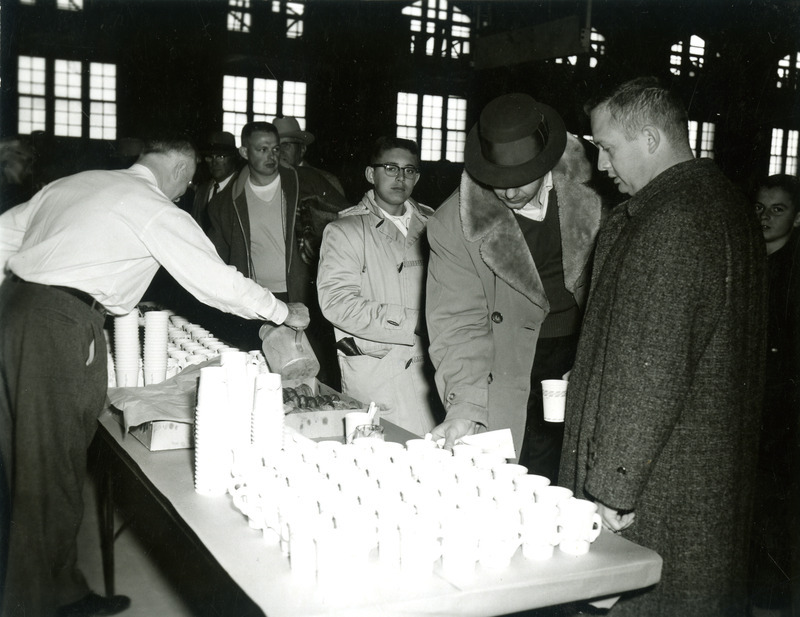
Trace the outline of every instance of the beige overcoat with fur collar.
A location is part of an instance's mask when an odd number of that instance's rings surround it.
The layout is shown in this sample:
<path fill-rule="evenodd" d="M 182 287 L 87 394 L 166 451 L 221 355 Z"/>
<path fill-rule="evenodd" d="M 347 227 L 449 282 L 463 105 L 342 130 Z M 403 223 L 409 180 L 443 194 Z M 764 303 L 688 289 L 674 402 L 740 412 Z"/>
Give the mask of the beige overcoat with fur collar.
<path fill-rule="evenodd" d="M 478 184 L 464 171 L 458 190 L 446 200 L 429 221 L 428 234 L 431 250 L 427 288 L 427 325 L 430 337 L 430 355 L 436 370 L 436 384 L 447 411 L 447 418 L 465 418 L 477 422 L 490 430 L 510 428 L 518 455 L 524 432 L 531 371 L 540 327 L 549 311 L 549 304 L 531 254 L 512 212 L 487 188 Z M 566 152 L 553 171 L 554 185 L 549 197 L 549 208 L 558 203 L 561 235 L 565 285 L 582 308 L 587 297 L 590 259 L 601 218 L 601 201 L 597 193 L 584 184 L 591 176 L 591 167 L 577 138 L 569 136 Z"/>

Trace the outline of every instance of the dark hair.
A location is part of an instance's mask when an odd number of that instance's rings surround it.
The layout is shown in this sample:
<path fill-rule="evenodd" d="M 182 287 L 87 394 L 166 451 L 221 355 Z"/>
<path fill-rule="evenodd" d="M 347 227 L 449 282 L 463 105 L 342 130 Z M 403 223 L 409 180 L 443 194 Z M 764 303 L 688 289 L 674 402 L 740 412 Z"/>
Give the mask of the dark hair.
<path fill-rule="evenodd" d="M 590 100 L 584 107 L 584 111 L 589 114 L 598 107 L 605 107 L 613 119 L 623 130 L 630 141 L 645 125 L 652 124 L 663 130 L 673 144 L 688 143 L 688 115 L 684 104 L 676 94 L 665 87 L 654 77 L 640 77 L 621 84 L 609 94 Z"/>
<path fill-rule="evenodd" d="M 397 148 L 406 150 L 416 157 L 418 165 L 419 163 L 419 148 L 416 142 L 412 140 L 397 137 L 381 136 L 375 141 L 371 151 L 369 160 L 370 164 L 380 162 L 383 153 L 391 149 Z"/>
<path fill-rule="evenodd" d="M 756 191 L 762 188 L 772 189 L 777 188 L 784 190 L 788 195 L 796 212 L 800 212 L 800 180 L 795 176 L 784 174 L 776 174 L 763 179 L 756 184 Z"/>
<path fill-rule="evenodd" d="M 184 138 L 160 137 L 162 138 L 150 138 L 144 141 L 141 155 L 154 154 L 169 154 L 175 152 L 197 160 L 198 157 L 197 150 L 191 140 Z"/>
<path fill-rule="evenodd" d="M 274 134 L 279 140 L 279 133 L 276 127 L 271 123 L 264 121 L 255 121 L 245 124 L 241 133 L 241 142 L 243 146 L 247 146 L 248 141 L 251 135 L 256 132 L 265 132 Z"/>

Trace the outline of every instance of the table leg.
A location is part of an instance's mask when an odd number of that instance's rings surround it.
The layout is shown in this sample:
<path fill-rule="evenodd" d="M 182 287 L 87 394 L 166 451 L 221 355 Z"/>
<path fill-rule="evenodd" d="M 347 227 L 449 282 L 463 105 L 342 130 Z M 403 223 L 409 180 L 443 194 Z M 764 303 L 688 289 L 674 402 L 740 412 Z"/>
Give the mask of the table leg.
<path fill-rule="evenodd" d="M 114 522 L 113 480 L 111 471 L 107 468 L 102 471 L 100 483 L 100 503 L 101 547 L 105 592 L 107 596 L 113 596 L 115 588 L 114 573 L 114 543 L 115 539 Z"/>

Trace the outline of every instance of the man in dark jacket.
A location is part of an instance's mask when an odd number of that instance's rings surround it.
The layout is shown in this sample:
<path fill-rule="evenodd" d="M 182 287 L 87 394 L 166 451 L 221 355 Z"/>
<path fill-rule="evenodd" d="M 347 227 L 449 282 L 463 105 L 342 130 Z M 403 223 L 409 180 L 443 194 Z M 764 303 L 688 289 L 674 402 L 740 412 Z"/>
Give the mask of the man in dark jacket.
<path fill-rule="evenodd" d="M 223 260 L 257 282 L 269 281 L 276 296 L 308 305 L 311 316 L 311 324 L 306 332 L 321 365 L 320 380 L 339 390 L 339 372 L 335 354 L 335 342 L 332 328 L 319 311 L 314 282 L 323 228 L 341 210 L 349 206 L 344 197 L 313 169 L 288 167 L 280 165 L 280 141 L 277 129 L 268 122 L 250 122 L 243 129 L 239 153 L 248 163 L 220 193 L 211 200 L 208 209 L 210 225 L 208 234 Z M 257 330 L 244 320 L 227 321 L 218 327 L 217 335 L 226 338 L 233 344 L 246 349 L 261 348 Z"/>
<path fill-rule="evenodd" d="M 664 559 L 662 579 L 653 589 L 622 601 L 611 611 L 615 615 L 702 617 L 745 614 L 747 555 L 763 377 L 766 313 L 764 246 L 752 208 L 709 159 L 694 159 L 688 141 L 688 118 L 682 103 L 653 79 L 641 79 L 626 83 L 597 104 L 588 106 L 594 140 L 600 152 L 598 164 L 630 198 L 615 208 L 600 230 L 587 310 L 568 391 L 560 483 L 598 503 L 604 527 L 658 552 Z"/>

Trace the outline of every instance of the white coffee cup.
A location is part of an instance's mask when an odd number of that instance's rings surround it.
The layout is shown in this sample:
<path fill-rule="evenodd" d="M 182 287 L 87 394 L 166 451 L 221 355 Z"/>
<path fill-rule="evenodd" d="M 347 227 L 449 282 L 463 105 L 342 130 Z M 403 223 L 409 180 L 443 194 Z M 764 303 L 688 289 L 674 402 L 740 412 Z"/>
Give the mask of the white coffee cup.
<path fill-rule="evenodd" d="M 522 552 L 527 559 L 536 560 L 545 560 L 552 557 L 555 546 L 559 544 L 561 537 L 558 527 L 559 510 L 557 506 L 541 503 L 527 503 L 520 510 L 522 522 Z"/>
<path fill-rule="evenodd" d="M 348 412 L 345 416 L 344 420 L 345 424 L 345 443 L 351 443 L 356 427 L 362 425 L 372 424 L 369 414 L 365 412 Z"/>
<path fill-rule="evenodd" d="M 564 380 L 554 379 L 552 380 L 542 380 L 542 384 L 543 404 L 544 420 L 548 422 L 564 422 L 566 396 L 567 392 L 568 381 Z"/>
<path fill-rule="evenodd" d="M 575 556 L 587 554 L 591 543 L 595 541 L 601 532 L 602 521 L 600 516 L 597 512 L 597 504 L 587 500 L 571 497 L 560 502 L 558 506 L 559 511 L 558 526 L 561 537 L 558 548 L 563 552 Z"/>
<path fill-rule="evenodd" d="M 535 498 L 537 503 L 543 503 L 551 505 L 559 505 L 562 501 L 572 497 L 574 493 L 569 489 L 563 487 L 551 485 L 547 485 L 535 489 Z"/>

